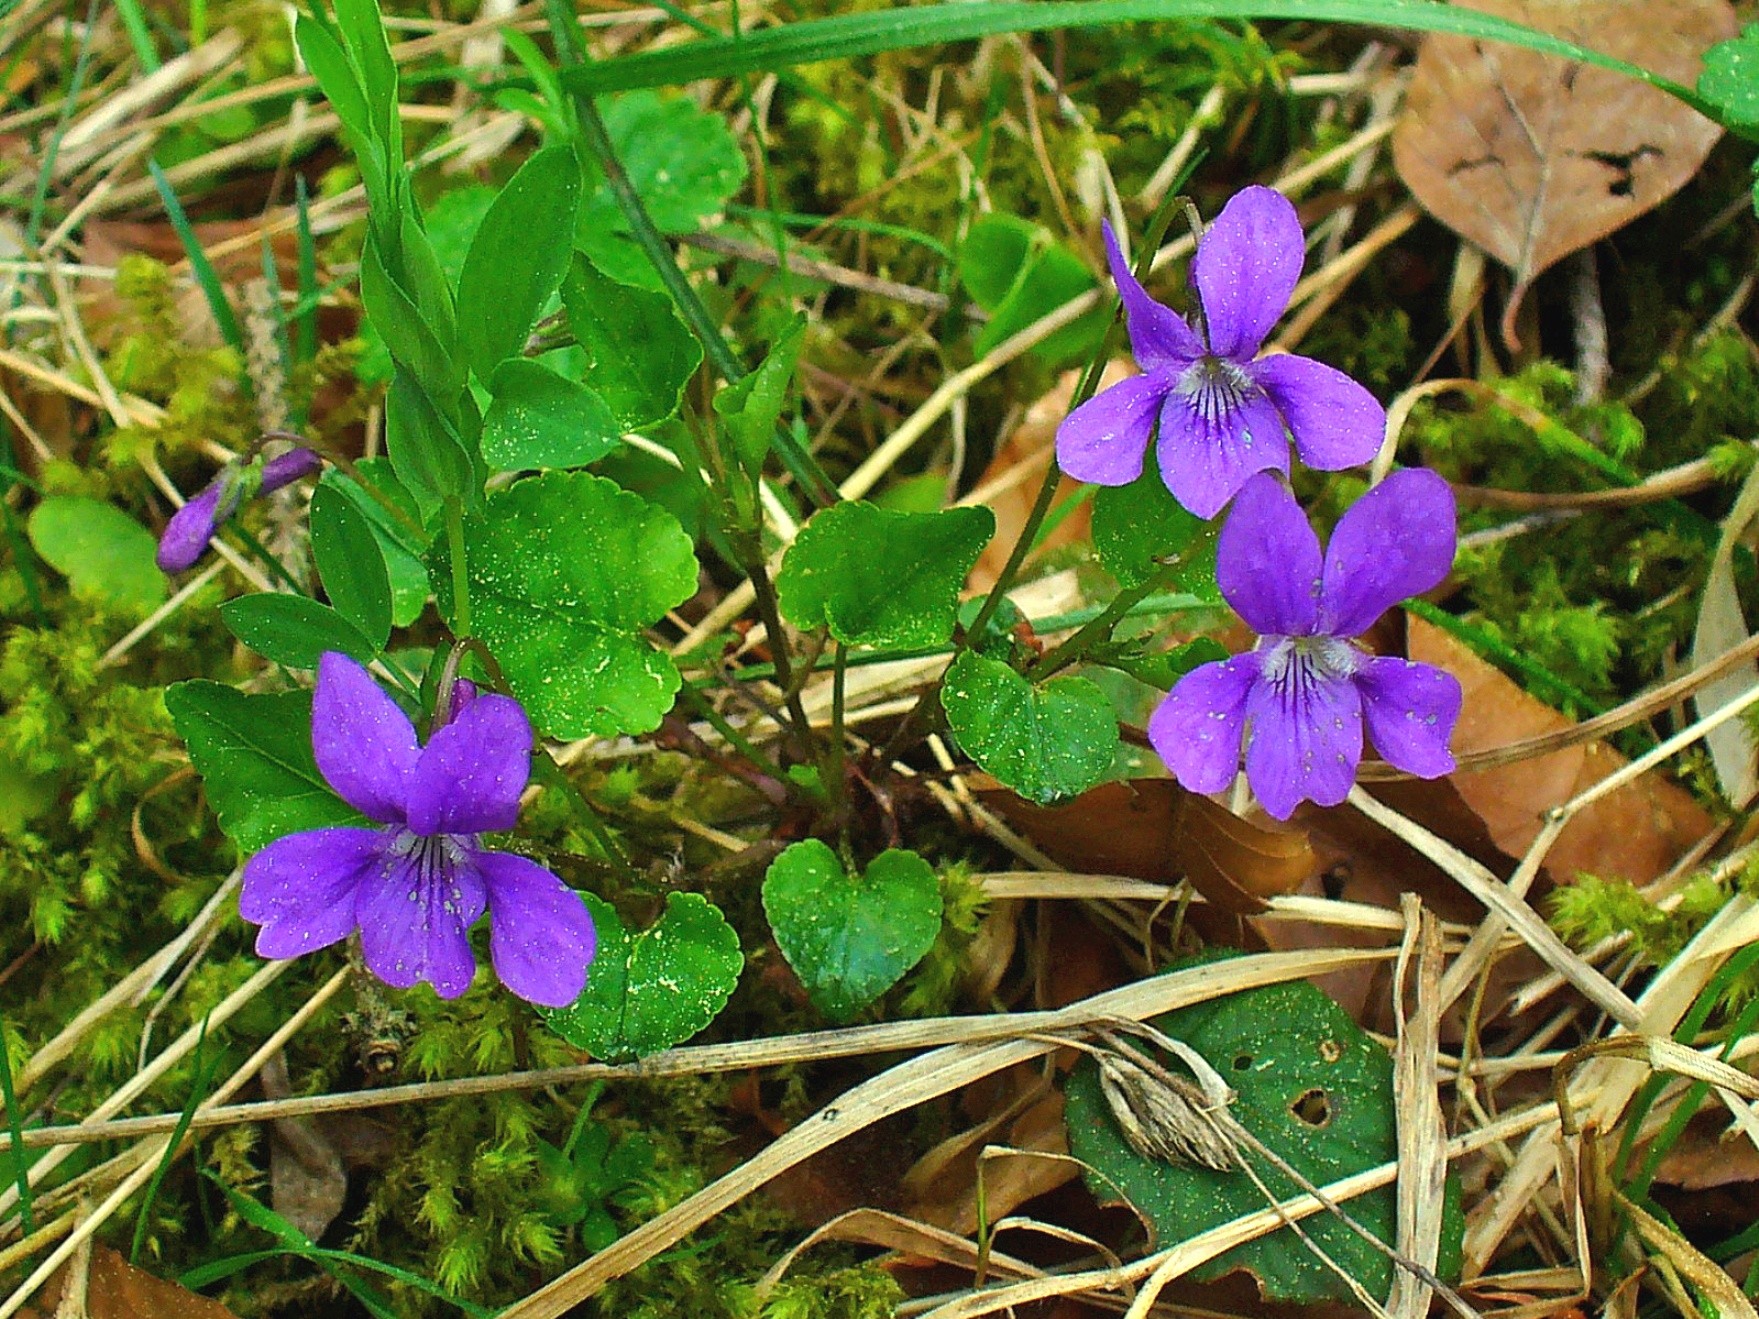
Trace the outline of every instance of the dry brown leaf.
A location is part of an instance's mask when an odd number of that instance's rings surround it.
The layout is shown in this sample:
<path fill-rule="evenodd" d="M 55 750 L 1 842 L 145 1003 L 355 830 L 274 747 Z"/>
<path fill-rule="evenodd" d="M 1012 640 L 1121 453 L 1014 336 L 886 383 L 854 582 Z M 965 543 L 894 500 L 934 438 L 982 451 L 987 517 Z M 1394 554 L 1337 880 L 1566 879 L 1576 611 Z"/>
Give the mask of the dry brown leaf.
<path fill-rule="evenodd" d="M 1514 345 L 1513 323 L 1524 293 L 1540 273 L 1567 255 L 1603 238 L 1679 190 L 1697 172 L 1722 130 L 1668 94 L 1624 75 L 1507 45 L 1434 33 L 1424 38 L 1393 147 L 1396 169 L 1418 200 L 1435 217 L 1509 266 L 1516 278 L 1503 323 L 1504 338 Z M 1736 15 L 1727 0 L 1469 0 L 1471 8 L 1510 19 L 1634 63 L 1689 86 L 1695 83 L 1703 52 L 1714 42 L 1737 35 Z"/>
<path fill-rule="evenodd" d="M 1557 839 L 1547 856 L 1546 868 L 1559 882 L 1570 882 L 1580 871 L 1643 885 L 1665 873 L 1686 849 L 1702 839 L 1714 825 L 1709 815 L 1685 790 L 1652 771 L 1583 809 Z M 1451 777 L 1451 784 L 1484 825 L 1497 847 L 1511 857 L 1521 858 L 1539 832 L 1542 815 L 1626 765 L 1626 757 L 1601 741 L 1512 764 Z M 1510 679 L 1441 629 L 1414 617 L 1408 621 L 1408 657 L 1452 671 L 1464 688 L 1464 706 L 1452 746 L 1458 755 L 1572 727 L 1569 718 L 1525 693 Z"/>
<path fill-rule="evenodd" d="M 130 1265 L 117 1251 L 99 1245 L 91 1254 L 83 1314 L 89 1319 L 236 1319 L 234 1313 L 219 1303 Z M 49 1319 L 57 1314 L 71 1271 L 66 1266 L 53 1277 L 37 1300 L 20 1311 L 21 1319 Z"/>
<path fill-rule="evenodd" d="M 1206 798 L 1187 793 L 1171 779 L 1147 778 L 1105 784 L 1051 808 L 1033 805 L 986 777 L 971 779 L 978 797 L 1053 859 L 1077 872 L 1112 874 L 1171 884 L 1184 877 L 1210 903 L 1231 914 L 1241 915 L 1264 911 L 1268 899 L 1294 890 L 1319 868 L 1304 832 L 1241 819 Z"/>

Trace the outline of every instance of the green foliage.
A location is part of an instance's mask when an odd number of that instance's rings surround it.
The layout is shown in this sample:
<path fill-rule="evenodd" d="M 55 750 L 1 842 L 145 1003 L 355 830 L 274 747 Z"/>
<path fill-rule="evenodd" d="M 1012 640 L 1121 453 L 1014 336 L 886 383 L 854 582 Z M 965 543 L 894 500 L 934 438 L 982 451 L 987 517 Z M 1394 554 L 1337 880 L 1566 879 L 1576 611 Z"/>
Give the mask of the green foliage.
<path fill-rule="evenodd" d="M 361 633 L 370 651 L 384 648 L 393 623 L 393 593 L 385 558 L 369 517 L 337 483 L 314 491 L 308 514 L 313 555 L 326 593 L 336 612 Z"/>
<path fill-rule="evenodd" d="M 333 490 L 347 498 L 367 522 L 386 573 L 391 594 L 391 619 L 393 626 L 406 627 L 418 617 L 432 593 L 423 559 L 429 538 L 422 532 L 418 504 L 397 479 L 387 458 L 358 460 L 352 476 L 327 468 L 319 482 L 318 495 Z M 320 552 L 319 565 L 322 571 L 325 555 Z M 317 536 L 314 512 L 314 550 Z"/>
<path fill-rule="evenodd" d="M 459 345 L 465 361 L 481 380 L 488 381 L 502 362 L 520 352 L 531 327 L 568 272 L 572 235 L 563 220 L 578 208 L 581 184 L 580 168 L 572 148 L 552 147 L 536 153 L 513 175 L 489 207 L 475 233 L 458 278 Z"/>
<path fill-rule="evenodd" d="M 1706 52 L 1697 85 L 1698 94 L 1711 104 L 1724 126 L 1750 135 L 1759 130 L 1759 25 L 1748 24 L 1737 37 L 1716 44 Z"/>
<path fill-rule="evenodd" d="M 1615 936 L 1628 935 L 1644 965 L 1665 966 L 1725 904 L 1731 894 L 1710 875 L 1699 875 L 1681 889 L 1675 902 L 1666 910 L 1650 901 L 1629 881 L 1580 874 L 1572 883 L 1558 887 L 1548 898 L 1551 923 L 1564 938 L 1583 949 Z"/>
<path fill-rule="evenodd" d="M 667 419 L 677 410 L 684 386 L 702 361 L 702 348 L 679 317 L 668 295 L 629 285 L 609 276 L 578 252 L 561 288 L 568 324 L 585 356 L 585 381 L 608 405 L 620 428 L 633 431 Z"/>
<path fill-rule="evenodd" d="M 155 564 L 156 541 L 152 534 L 118 508 L 102 501 L 74 495 L 48 498 L 34 508 L 26 524 L 32 545 L 45 561 L 67 577 L 74 594 L 93 596 L 125 613 L 143 617 L 166 599 L 166 580 Z"/>
<path fill-rule="evenodd" d="M 973 350 L 979 357 L 1078 295 L 1097 287 L 1095 279 L 1080 258 L 1041 227 L 1007 214 L 990 214 L 973 224 L 958 254 L 959 276 L 976 303 L 991 315 L 974 340 Z M 1085 359 L 1095 351 L 1111 320 L 1109 309 L 1101 305 L 1040 343 L 1033 352 L 1053 367 Z"/>
<path fill-rule="evenodd" d="M 599 393 L 536 361 L 514 358 L 504 361 L 493 373 L 491 388 L 494 397 L 483 419 L 482 452 L 488 466 L 500 471 L 587 466 L 616 448 L 623 430 Z"/>
<path fill-rule="evenodd" d="M 1308 982 L 1291 982 L 1247 990 L 1168 1014 L 1153 1024 L 1198 1052 L 1237 1093 L 1229 1112 L 1246 1130 L 1318 1186 L 1397 1158 L 1391 1058 L 1337 1004 Z M 1129 1146 L 1101 1095 L 1096 1065 L 1084 1059 L 1068 1082 L 1066 1120 L 1072 1153 L 1090 1167 L 1089 1184 L 1103 1197 L 1121 1191 L 1153 1224 L 1164 1246 L 1268 1206 L 1264 1194 L 1245 1173 L 1147 1158 Z M 1193 1272 L 1197 1280 L 1213 1280 L 1237 1269 L 1249 1272 L 1266 1300 L 1305 1302 L 1351 1298 L 1343 1283 L 1285 1228 L 1226 1252 Z M 1370 1248 L 1342 1221 L 1322 1213 L 1304 1221 L 1306 1232 L 1373 1295 L 1386 1296 L 1394 1268 L 1386 1256 Z M 1350 1214 L 1385 1243 L 1396 1239 L 1395 1193 L 1389 1187 L 1349 1201 Z M 1458 1271 L 1462 1228 L 1457 1181 L 1450 1182 L 1439 1271 L 1444 1277 Z M 1286 1200 L 1301 1188 L 1252 1150 L 1241 1150 L 1275 1197 Z M 1184 1076 L 1184 1065 L 1163 1056 L 1157 1061 Z"/>
<path fill-rule="evenodd" d="M 1078 676 L 1062 677 L 1035 686 L 1006 663 L 968 651 L 960 655 L 949 669 L 940 695 L 943 708 L 962 749 L 1001 782 L 1033 801 L 1044 803 L 1078 794 L 1106 779 L 1118 748 L 1118 723 L 1108 699 L 1090 680 Z"/>
<path fill-rule="evenodd" d="M 652 1054 L 699 1033 L 720 1013 L 736 984 L 743 962 L 738 937 L 717 908 L 697 893 L 668 894 L 664 915 L 646 930 L 630 933 L 611 905 L 589 894 L 584 895 L 598 930 L 598 948 L 582 997 L 570 1008 L 541 1010 L 551 1027 L 566 1040 L 602 1059 L 619 1060 Z"/>
<path fill-rule="evenodd" d="M 1179 505 L 1167 489 L 1152 459 L 1139 479 L 1129 485 L 1100 488 L 1094 495 L 1092 514 L 1092 539 L 1100 561 L 1124 587 L 1138 586 L 1164 575 L 1166 589 L 1186 592 L 1216 604 L 1221 600 L 1215 577 L 1215 539 L 1197 540 L 1207 525 Z M 1178 561 L 1174 571 L 1165 566 L 1168 560 Z"/>
<path fill-rule="evenodd" d="M 512 689 L 539 728 L 558 738 L 652 730 L 670 708 L 680 683 L 674 664 L 638 634 L 696 591 L 697 567 L 690 540 L 672 516 L 605 479 L 584 473 L 553 473 L 519 482 L 489 497 L 483 511 L 464 520 L 470 595 L 475 627 L 494 653 Z M 441 556 L 432 567 L 443 614 L 453 610 L 448 562 Z"/>
<path fill-rule="evenodd" d="M 221 607 L 221 617 L 235 637 L 267 659 L 294 669 L 314 670 L 325 651 L 340 651 L 364 663 L 372 660 L 380 650 L 352 621 L 335 609 L 305 596 L 274 592 L 258 592 L 235 599 Z"/>
<path fill-rule="evenodd" d="M 176 684 L 164 694 L 166 707 L 200 774 L 222 827 L 244 853 L 255 852 L 283 834 L 330 825 L 357 823 L 361 817 L 332 792 L 317 769 L 311 745 L 309 692 L 248 695 L 226 685 L 204 680 Z"/>
<path fill-rule="evenodd" d="M 849 874 L 834 850 L 818 839 L 791 844 L 769 867 L 763 885 L 763 906 L 782 953 L 801 980 L 814 1006 L 835 1022 L 847 1021 L 891 987 L 929 951 L 940 929 L 942 916 L 941 890 L 933 869 L 917 852 L 891 848 L 872 860 L 859 876 Z"/>
<path fill-rule="evenodd" d="M 904 647 L 943 645 L 951 636 L 961 585 L 995 530 L 994 516 L 985 508 L 967 507 L 932 513 L 895 513 L 864 502 L 845 502 L 815 514 L 786 554 L 776 582 L 781 610 L 793 625 L 805 629 L 824 627 L 843 644 Z"/>

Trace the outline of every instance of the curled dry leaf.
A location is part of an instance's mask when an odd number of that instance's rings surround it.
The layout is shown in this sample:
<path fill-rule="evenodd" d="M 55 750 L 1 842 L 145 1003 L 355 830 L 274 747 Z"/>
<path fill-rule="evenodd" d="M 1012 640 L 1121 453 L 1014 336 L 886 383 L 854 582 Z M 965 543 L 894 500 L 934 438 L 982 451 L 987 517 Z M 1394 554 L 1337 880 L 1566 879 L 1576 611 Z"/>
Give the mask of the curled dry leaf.
<path fill-rule="evenodd" d="M 974 776 L 970 782 L 980 799 L 1053 859 L 1077 872 L 1111 874 L 1170 884 L 1184 878 L 1210 903 L 1232 915 L 1247 915 L 1264 910 L 1270 898 L 1293 891 L 1318 868 L 1305 832 L 1241 819 L 1209 799 L 1188 793 L 1171 779 L 1147 778 L 1104 784 L 1067 802 L 1051 807 L 1034 806 L 991 780 Z"/>
<path fill-rule="evenodd" d="M 1540 273 L 1565 256 L 1606 236 L 1675 193 L 1694 175 L 1720 134 L 1721 128 L 1660 90 L 1613 72 L 1522 49 L 1460 36 L 1434 34 L 1424 39 L 1393 146 L 1396 169 L 1424 207 L 1436 218 L 1510 267 L 1516 280 L 1503 321 L 1504 338 L 1514 347 L 1513 323 L 1523 295 Z M 1688 86 L 1694 83 L 1706 48 L 1737 33 L 1736 14 L 1723 0 L 1470 0 L 1470 7 L 1516 21 L 1637 64 Z"/>

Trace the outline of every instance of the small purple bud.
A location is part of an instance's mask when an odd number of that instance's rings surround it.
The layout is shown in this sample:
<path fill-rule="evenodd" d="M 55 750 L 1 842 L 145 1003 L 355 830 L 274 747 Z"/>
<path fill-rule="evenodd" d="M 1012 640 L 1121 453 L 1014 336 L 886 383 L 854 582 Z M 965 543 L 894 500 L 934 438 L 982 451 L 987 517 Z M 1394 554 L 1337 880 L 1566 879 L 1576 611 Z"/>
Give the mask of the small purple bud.
<path fill-rule="evenodd" d="M 170 518 L 161 536 L 156 557 L 157 565 L 168 574 L 181 572 L 193 566 L 206 551 L 220 521 L 219 508 L 223 488 L 228 482 L 224 477 L 215 481 L 189 501 Z"/>
<path fill-rule="evenodd" d="M 260 492 L 266 494 L 271 493 L 321 469 L 323 460 L 312 450 L 302 447 L 296 447 L 264 462 L 261 474 Z"/>
<path fill-rule="evenodd" d="M 467 679 L 458 679 L 453 682 L 450 697 L 436 713 L 433 730 L 456 721 L 479 696 L 479 691 L 475 683 Z"/>

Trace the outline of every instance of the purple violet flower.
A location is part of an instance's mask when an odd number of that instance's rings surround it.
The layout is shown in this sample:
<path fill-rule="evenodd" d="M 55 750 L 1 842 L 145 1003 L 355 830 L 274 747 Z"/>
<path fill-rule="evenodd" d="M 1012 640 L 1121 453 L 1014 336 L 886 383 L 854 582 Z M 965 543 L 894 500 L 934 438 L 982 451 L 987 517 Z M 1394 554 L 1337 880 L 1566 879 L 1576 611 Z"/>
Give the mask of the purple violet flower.
<path fill-rule="evenodd" d="M 198 494 L 189 500 L 169 519 L 160 539 L 156 561 L 161 570 L 169 574 L 188 570 L 204 555 L 214 535 L 236 511 L 247 494 L 269 494 L 321 469 L 322 459 L 310 449 L 295 447 L 262 463 L 253 492 L 250 469 L 226 468 Z"/>
<path fill-rule="evenodd" d="M 1461 687 L 1453 675 L 1431 665 L 1369 654 L 1352 643 L 1390 606 L 1439 585 L 1451 568 L 1456 546 L 1453 492 L 1441 477 L 1422 468 L 1395 472 L 1343 513 L 1322 561 L 1318 538 L 1283 481 L 1270 474 L 1254 475 L 1241 490 L 1218 540 L 1217 577 L 1222 593 L 1241 618 L 1261 636 L 1254 651 L 1200 666 L 1180 679 L 1149 721 L 1149 740 L 1181 784 L 1194 793 L 1217 793 L 1233 782 L 1244 742 L 1247 781 L 1270 816 L 1286 820 L 1303 799 L 1327 806 L 1342 802 L 1353 783 L 1366 732 L 1386 762 L 1423 778 L 1439 777 L 1454 770 L 1448 743 L 1462 703 Z"/>
<path fill-rule="evenodd" d="M 286 835 L 254 855 L 245 867 L 239 912 L 261 927 L 255 949 L 264 958 L 290 958 L 334 944 L 359 928 L 365 965 L 381 979 L 399 989 L 427 980 L 442 998 L 458 997 L 471 985 L 476 965 L 466 931 L 487 909 L 491 918 L 490 950 L 496 974 L 512 992 L 538 1005 L 571 1005 L 581 994 L 596 947 L 595 926 L 583 900 L 551 871 L 526 857 L 481 847 L 478 834 L 513 828 L 530 768 L 532 729 L 518 701 L 502 695 L 470 693 L 450 706 L 456 715 L 419 746 L 412 722 L 359 664 L 341 653 L 327 652 L 320 660 L 312 713 L 313 747 L 320 772 L 340 797 L 382 827 L 327 827 Z"/>
<path fill-rule="evenodd" d="M 1286 307 L 1304 264 L 1304 237 L 1292 203 L 1272 189 L 1255 185 L 1235 194 L 1203 236 L 1191 266 L 1201 308 L 1200 333 L 1178 314 L 1151 299 L 1126 264 L 1110 224 L 1103 226 L 1109 264 L 1126 312 L 1132 351 L 1144 374 L 1117 383 L 1068 414 L 1056 436 L 1057 460 L 1067 475 L 1099 485 L 1122 485 L 1137 480 L 1158 422 L 1157 456 L 1162 477 L 1175 499 L 1199 518 L 1214 518 L 1254 472 L 1289 472 L 1289 434 L 1303 462 L 1312 469 L 1337 470 L 1368 462 L 1382 444 L 1386 413 L 1370 393 L 1347 375 L 1312 359 L 1286 353 L 1257 359 L 1259 347 Z"/>

